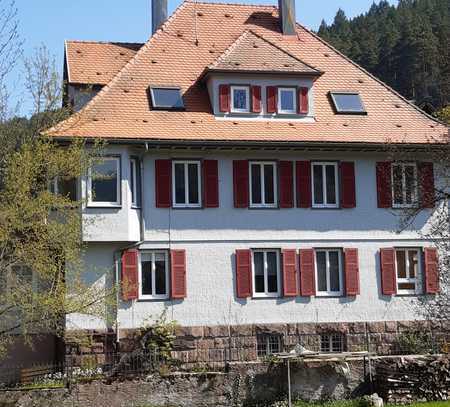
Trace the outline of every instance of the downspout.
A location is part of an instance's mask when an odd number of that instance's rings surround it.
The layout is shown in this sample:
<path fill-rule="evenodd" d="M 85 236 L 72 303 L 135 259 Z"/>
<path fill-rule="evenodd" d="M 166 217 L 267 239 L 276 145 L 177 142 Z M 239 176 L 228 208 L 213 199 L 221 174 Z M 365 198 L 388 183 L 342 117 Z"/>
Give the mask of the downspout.
<path fill-rule="evenodd" d="M 139 157 L 140 175 L 141 173 L 139 189 L 140 187 L 140 197 L 141 199 L 139 212 L 140 234 L 140 240 L 133 244 L 117 249 L 114 253 L 115 280 L 116 290 L 116 343 L 118 344 L 120 341 L 120 336 L 119 319 L 118 312 L 120 300 L 120 292 L 119 288 L 120 284 L 120 268 L 121 256 L 122 252 L 131 248 L 137 247 L 141 245 L 145 240 L 145 223 L 144 210 L 145 206 L 144 201 L 143 174 L 144 174 L 143 167 L 143 161 L 142 159 L 148 150 L 148 144 L 149 143 L 145 142 L 145 153 L 141 154 Z"/>

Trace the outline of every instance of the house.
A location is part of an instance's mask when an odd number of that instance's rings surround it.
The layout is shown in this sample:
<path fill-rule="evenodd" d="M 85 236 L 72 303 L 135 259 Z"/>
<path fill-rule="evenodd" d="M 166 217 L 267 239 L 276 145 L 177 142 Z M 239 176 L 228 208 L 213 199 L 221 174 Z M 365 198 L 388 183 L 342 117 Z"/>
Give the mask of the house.
<path fill-rule="evenodd" d="M 66 41 L 65 70 L 67 81 L 66 103 L 71 103 L 77 113 L 50 131 L 61 142 L 77 137 L 108 140 L 105 158 L 80 181 L 77 192 L 85 201 L 83 208 L 86 278 L 109 287 L 116 282 L 122 287 L 114 322 L 110 324 L 77 314 L 67 320 L 67 331 L 82 330 L 95 333 L 96 339 L 125 350 L 134 331 L 163 312 L 181 325 L 185 351 L 220 347 L 229 335 L 243 334 L 249 358 L 280 350 L 280 338 L 301 333 L 321 334 L 321 350 L 343 350 L 346 333 L 384 333 L 422 317 L 414 305 L 422 295 L 434 295 L 438 292 L 437 252 L 421 235 L 433 217 L 434 167 L 426 153 L 432 143 L 445 142 L 449 129 L 420 110 L 294 20 L 295 0 L 281 0 L 278 7 L 184 1 L 167 20 L 164 1 L 155 1 L 154 33 L 145 45 Z M 397 234 L 398 213 L 416 205 L 424 207 L 411 227 Z M 414 152 L 414 161 L 392 161 L 389 144 Z M 92 269 L 105 270 L 100 279 L 93 278 Z"/>

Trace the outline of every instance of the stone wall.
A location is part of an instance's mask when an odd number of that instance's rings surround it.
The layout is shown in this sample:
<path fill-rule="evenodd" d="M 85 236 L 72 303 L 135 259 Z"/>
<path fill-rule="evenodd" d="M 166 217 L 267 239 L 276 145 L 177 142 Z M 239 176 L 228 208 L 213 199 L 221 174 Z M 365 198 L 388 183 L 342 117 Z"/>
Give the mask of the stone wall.
<path fill-rule="evenodd" d="M 427 322 L 394 321 L 392 322 L 370 322 L 326 323 L 318 324 L 312 323 L 290 324 L 260 324 L 227 326 L 181 327 L 177 328 L 173 357 L 187 364 L 204 364 L 215 365 L 235 361 L 257 361 L 257 337 L 261 335 L 278 335 L 281 339 L 282 350 L 289 351 L 296 345 L 300 343 L 311 350 L 320 351 L 320 334 L 337 333 L 342 334 L 343 342 L 342 350 L 352 352 L 368 350 L 369 346 L 371 352 L 383 355 L 405 353 L 399 346 L 399 338 L 402 333 L 418 331 L 432 333 L 438 339 L 444 335 L 449 339 L 450 327 L 431 325 Z M 116 344 L 114 332 L 93 331 L 88 334 L 89 340 L 81 345 L 68 339 L 67 353 L 74 356 L 75 363 L 82 361 L 84 355 L 95 358 L 100 364 L 105 358 L 104 353 L 117 352 L 131 352 L 138 346 L 139 338 L 139 330 L 122 330 L 120 342 Z"/>

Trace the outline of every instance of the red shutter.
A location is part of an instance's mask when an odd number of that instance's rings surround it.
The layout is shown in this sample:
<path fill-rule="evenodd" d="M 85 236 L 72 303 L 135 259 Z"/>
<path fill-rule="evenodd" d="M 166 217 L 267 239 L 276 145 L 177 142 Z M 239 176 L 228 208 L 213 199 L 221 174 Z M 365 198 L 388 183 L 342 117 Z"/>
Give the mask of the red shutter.
<path fill-rule="evenodd" d="M 313 296 L 316 294 L 315 281 L 315 253 L 313 249 L 301 249 L 300 252 L 300 290 L 301 296 Z"/>
<path fill-rule="evenodd" d="M 344 249 L 345 267 L 345 272 L 346 296 L 355 296 L 360 294 L 359 272 L 358 249 L 354 248 Z"/>
<path fill-rule="evenodd" d="M 355 174 L 355 167 L 354 162 L 342 162 L 340 166 L 341 172 L 341 208 L 356 208 L 356 197 Z"/>
<path fill-rule="evenodd" d="M 297 265 L 297 254 L 296 250 L 290 250 L 282 250 L 283 270 L 283 291 L 285 297 L 294 297 L 298 295 L 297 282 L 297 271 L 296 273 Z"/>
<path fill-rule="evenodd" d="M 418 167 L 419 171 L 419 180 L 421 192 L 421 199 L 422 207 L 427 208 L 433 208 L 435 205 L 435 195 L 434 178 L 434 174 L 433 163 L 429 162 L 421 162 Z"/>
<path fill-rule="evenodd" d="M 230 87 L 229 85 L 221 84 L 223 85 L 219 85 L 219 111 L 225 113 L 230 111 Z"/>
<path fill-rule="evenodd" d="M 397 293 L 396 281 L 395 264 L 395 250 L 392 248 L 385 248 L 380 250 L 381 277 L 382 291 L 383 295 L 393 295 Z"/>
<path fill-rule="evenodd" d="M 234 160 L 233 163 L 233 178 L 234 200 L 234 204 L 235 208 L 247 208 L 249 205 L 249 164 L 247 160 Z"/>
<path fill-rule="evenodd" d="M 301 114 L 308 114 L 309 110 L 308 94 L 309 90 L 307 87 L 302 87 L 298 89 L 298 113 Z"/>
<path fill-rule="evenodd" d="M 155 186 L 156 208 L 167 208 L 171 206 L 172 174 L 172 165 L 171 160 L 155 160 Z"/>
<path fill-rule="evenodd" d="M 380 208 L 392 208 L 392 199 L 391 176 L 391 162 L 377 162 L 376 167 L 377 188 L 378 206 Z"/>
<path fill-rule="evenodd" d="M 186 255 L 185 250 L 171 250 L 171 299 L 181 299 L 186 298 Z"/>
<path fill-rule="evenodd" d="M 218 168 L 218 160 L 204 160 L 202 166 L 203 164 L 203 206 L 206 208 L 215 208 L 219 207 L 219 191 Z"/>
<path fill-rule="evenodd" d="M 276 113 L 277 111 L 277 87 L 273 86 L 269 86 L 266 88 L 267 108 L 267 113 Z"/>
<path fill-rule="evenodd" d="M 435 294 L 439 293 L 439 269 L 437 249 L 433 248 L 425 248 L 424 251 L 425 279 L 425 294 Z"/>
<path fill-rule="evenodd" d="M 252 283 L 251 260 L 251 250 L 236 250 L 236 282 L 237 298 L 247 298 L 252 296 Z"/>
<path fill-rule="evenodd" d="M 138 250 L 134 249 L 130 250 L 123 251 L 122 258 L 121 279 L 122 299 L 125 301 L 133 300 L 138 298 Z"/>
<path fill-rule="evenodd" d="M 293 208 L 294 204 L 293 181 L 293 163 L 290 161 L 279 161 L 279 172 L 280 194 L 280 208 Z"/>
<path fill-rule="evenodd" d="M 311 182 L 311 165 L 310 161 L 297 161 L 296 164 L 296 181 L 297 203 L 297 207 L 302 208 L 310 208 L 312 203 Z"/>
<path fill-rule="evenodd" d="M 261 87 L 259 86 L 252 86 L 251 88 L 252 102 L 252 112 L 256 113 L 260 113 L 262 109 L 261 108 Z"/>

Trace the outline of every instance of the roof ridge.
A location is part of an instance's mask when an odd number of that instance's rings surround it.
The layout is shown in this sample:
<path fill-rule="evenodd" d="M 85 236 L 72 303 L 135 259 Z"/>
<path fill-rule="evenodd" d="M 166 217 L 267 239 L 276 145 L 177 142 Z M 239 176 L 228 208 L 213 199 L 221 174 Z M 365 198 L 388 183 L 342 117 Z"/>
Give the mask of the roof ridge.
<path fill-rule="evenodd" d="M 107 85 L 104 86 L 83 108 L 79 111 L 65 120 L 61 122 L 49 129 L 46 133 L 50 133 L 54 130 L 56 130 L 56 126 L 62 126 L 65 122 L 69 120 L 75 116 L 80 116 L 87 111 L 89 111 L 96 102 L 102 95 L 106 93 L 117 80 L 121 77 L 122 73 L 126 71 L 128 67 L 132 65 L 137 58 L 137 57 L 141 55 L 160 34 L 163 33 L 168 24 L 170 24 L 175 17 L 185 6 L 189 2 L 185 0 L 176 8 L 172 14 L 155 32 L 143 45 L 137 52 L 120 70 Z"/>
<path fill-rule="evenodd" d="M 116 44 L 131 45 L 144 45 L 146 41 L 142 42 L 137 42 L 117 41 L 106 41 L 86 40 L 65 40 L 65 43 L 70 43 L 91 44 L 99 44 L 112 45 Z"/>
<path fill-rule="evenodd" d="M 184 3 L 193 3 L 205 5 L 217 5 L 236 6 L 240 6 L 245 7 L 274 9 L 278 10 L 278 7 L 274 5 L 268 5 L 252 3 L 239 3 L 235 2 L 217 1 L 211 1 L 199 0 L 201 1 L 193 0 L 184 0 Z"/>
<path fill-rule="evenodd" d="M 436 122 L 449 128 L 449 134 L 450 132 L 450 126 L 431 115 L 427 113 L 421 109 L 398 92 L 393 88 L 374 75 L 357 63 L 347 56 L 341 52 L 336 48 L 323 39 L 317 34 L 312 31 L 302 24 L 296 21 L 296 25 L 304 30 L 318 40 L 323 44 L 357 68 L 363 72 L 378 83 L 380 84 L 393 94 L 398 97 L 405 103 L 427 118 L 432 120 Z"/>

